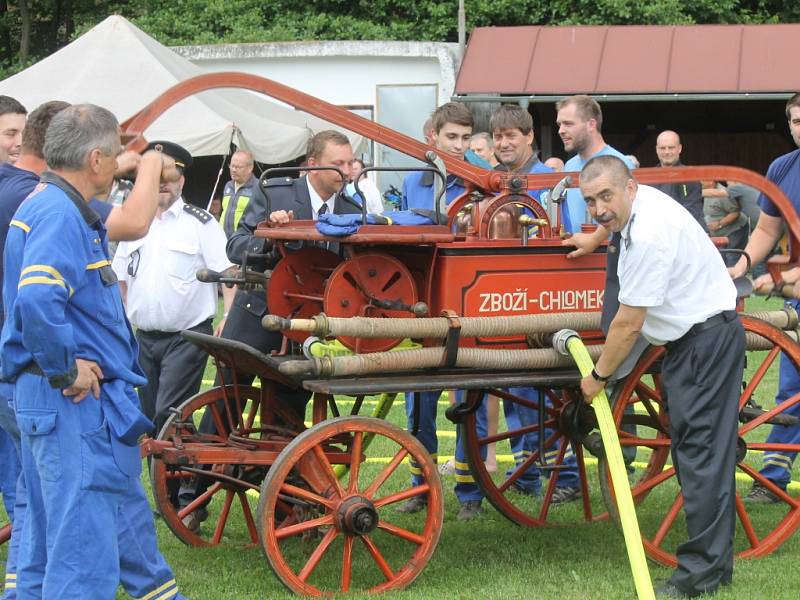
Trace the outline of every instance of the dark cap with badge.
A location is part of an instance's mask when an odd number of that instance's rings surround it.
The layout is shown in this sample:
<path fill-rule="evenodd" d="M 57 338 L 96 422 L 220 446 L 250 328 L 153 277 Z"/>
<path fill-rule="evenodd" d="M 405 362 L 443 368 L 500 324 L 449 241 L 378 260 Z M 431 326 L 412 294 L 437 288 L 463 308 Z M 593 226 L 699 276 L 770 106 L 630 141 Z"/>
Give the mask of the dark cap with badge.
<path fill-rule="evenodd" d="M 162 152 L 174 159 L 176 166 L 181 174 L 188 167 L 191 165 L 193 160 L 191 155 L 188 150 L 175 143 L 166 141 L 154 141 L 149 143 L 145 151 L 154 150 Z"/>

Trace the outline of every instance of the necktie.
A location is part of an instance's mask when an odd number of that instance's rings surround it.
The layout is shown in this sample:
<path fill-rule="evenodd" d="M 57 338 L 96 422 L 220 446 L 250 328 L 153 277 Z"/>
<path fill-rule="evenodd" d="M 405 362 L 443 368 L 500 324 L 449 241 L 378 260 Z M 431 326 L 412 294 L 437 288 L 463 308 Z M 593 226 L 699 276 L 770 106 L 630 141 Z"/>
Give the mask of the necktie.
<path fill-rule="evenodd" d="M 319 219 L 321 216 L 328 213 L 328 207 L 327 203 L 323 202 L 318 212 L 317 218 Z M 319 246 L 325 249 L 329 249 L 330 245 L 329 242 L 319 242 Z"/>

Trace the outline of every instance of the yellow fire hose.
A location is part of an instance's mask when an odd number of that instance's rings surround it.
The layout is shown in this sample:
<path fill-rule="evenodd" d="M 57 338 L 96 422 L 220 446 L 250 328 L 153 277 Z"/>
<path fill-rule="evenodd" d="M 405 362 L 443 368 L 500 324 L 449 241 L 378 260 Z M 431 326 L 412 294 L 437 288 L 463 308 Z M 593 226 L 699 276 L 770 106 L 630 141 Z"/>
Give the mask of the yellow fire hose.
<path fill-rule="evenodd" d="M 605 391 L 601 390 L 592 403 L 597 419 L 609 468 L 630 564 L 638 598 L 642 600 L 654 600 L 655 596 L 650 576 L 629 484 L 617 433 Z M 579 335 L 572 330 L 561 330 L 554 335 L 553 345 L 562 354 L 570 353 L 583 377 L 589 375 L 594 366 L 593 362 Z"/>

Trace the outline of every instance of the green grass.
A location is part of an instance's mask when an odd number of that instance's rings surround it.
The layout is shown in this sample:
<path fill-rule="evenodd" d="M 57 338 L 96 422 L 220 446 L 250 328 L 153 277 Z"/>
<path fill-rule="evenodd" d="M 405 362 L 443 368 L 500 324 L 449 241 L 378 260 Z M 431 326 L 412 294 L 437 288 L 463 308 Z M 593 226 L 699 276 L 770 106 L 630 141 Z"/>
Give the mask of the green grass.
<path fill-rule="evenodd" d="M 386 598 L 511 598 L 544 599 L 558 598 L 567 600 L 636 598 L 622 535 L 610 521 L 581 524 L 577 505 L 555 509 L 554 519 L 562 526 L 528 529 L 514 525 L 485 502 L 486 515 L 468 524 L 455 521 L 457 506 L 451 477 L 444 477 L 445 521 L 437 550 L 415 583 L 404 592 L 386 594 Z M 182 593 L 194 599 L 292 598 L 273 573 L 260 548 L 240 544 L 248 536 L 240 518 L 229 524 L 222 546 L 211 548 L 191 548 L 178 541 L 160 519 L 156 524 L 161 548 L 175 571 Z M 773 554 L 762 559 L 737 561 L 733 587 L 722 590 L 716 597 L 722 599 L 793 599 L 798 596 L 795 574 L 800 551 L 800 539 L 795 535 Z M 637 511 L 644 530 L 650 530 L 660 522 L 675 490 L 656 490 Z M 454 454 L 454 426 L 445 418 L 443 401 L 438 422 L 440 429 L 440 461 Z M 323 562 L 314 576 L 323 581 L 336 581 L 339 562 Z M 587 466 L 594 511 L 602 511 L 595 466 Z M 393 555 L 405 553 L 404 543 L 383 538 L 378 543 L 391 563 Z M 369 449 L 369 457 L 392 456 L 395 446 L 380 439 Z M 400 397 L 389 413 L 388 421 L 405 427 L 404 403 Z M 387 491 L 403 489 L 408 475 L 402 466 L 385 486 Z M 769 408 L 777 375 L 773 366 L 760 403 Z M 356 555 L 357 567 L 364 572 L 375 568 L 363 552 Z M 362 481 L 383 467 L 378 461 L 362 466 Z M 755 517 L 756 529 L 768 521 L 770 507 L 761 507 Z M 653 578 L 668 577 L 670 570 L 650 563 L 650 573 Z M 391 516 L 393 522 L 414 530 L 414 518 Z M 307 548 L 296 548 L 292 560 L 298 566 L 307 558 Z M 764 300 L 752 300 L 748 306 L 751 311 L 766 307 Z M 751 454 L 747 461 L 759 467 L 760 457 Z M 255 508 L 258 498 L 250 497 L 250 505 Z M 739 483 L 740 491 L 745 491 L 748 482 Z M 210 366 L 205 379 L 214 379 Z M 636 459 L 644 462 L 646 454 L 641 452 Z M 793 480 L 800 480 L 796 465 Z M 499 448 L 498 453 L 506 455 L 507 449 Z M 1 548 L 0 558 L 5 558 L 5 548 Z M 774 309 L 777 300 L 767 306 Z"/>

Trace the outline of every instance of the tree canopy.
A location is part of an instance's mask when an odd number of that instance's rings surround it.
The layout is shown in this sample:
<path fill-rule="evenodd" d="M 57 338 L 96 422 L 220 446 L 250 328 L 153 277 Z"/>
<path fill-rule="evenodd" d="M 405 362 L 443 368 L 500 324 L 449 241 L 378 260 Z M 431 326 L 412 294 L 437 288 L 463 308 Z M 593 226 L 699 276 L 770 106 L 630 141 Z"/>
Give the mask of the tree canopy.
<path fill-rule="evenodd" d="M 0 80 L 55 51 L 111 14 L 120 14 L 166 45 L 315 40 L 396 40 L 457 41 L 457 0 L 418 0 L 407 2 L 392 0 L 217 0 L 176 0 L 166 3 L 160 0 L 0 0 Z M 465 0 L 468 31 L 477 26 L 544 25 L 582 25 L 800 22 L 800 3 L 793 0 L 595 0 Z"/>

